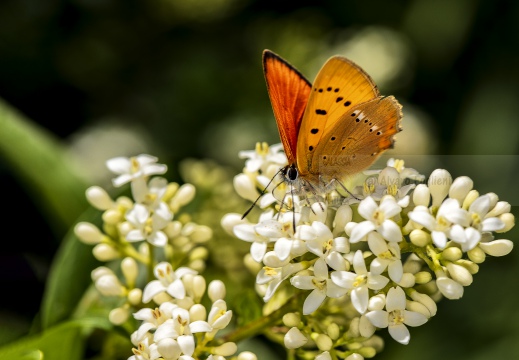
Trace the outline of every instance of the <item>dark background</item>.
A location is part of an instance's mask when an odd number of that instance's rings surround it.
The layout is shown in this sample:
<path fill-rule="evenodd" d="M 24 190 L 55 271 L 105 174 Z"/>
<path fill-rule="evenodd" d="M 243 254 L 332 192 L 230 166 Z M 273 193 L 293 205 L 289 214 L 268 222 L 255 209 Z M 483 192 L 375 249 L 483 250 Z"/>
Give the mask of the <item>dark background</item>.
<path fill-rule="evenodd" d="M 0 98 L 65 142 L 90 183 L 106 183 L 105 159 L 115 156 L 149 152 L 170 165 L 169 179 L 180 181 L 175 165 L 184 158 L 210 158 L 239 172 L 243 164 L 236 152 L 253 148 L 256 141 L 279 142 L 261 69 L 261 53 L 266 47 L 278 53 L 312 79 L 323 62 L 331 55 L 340 54 L 353 58 L 373 76 L 383 94 L 394 94 L 404 106 L 404 128 L 393 154 L 409 157 L 409 165 L 426 174 L 435 166 L 445 166 L 454 176 L 470 175 L 481 193 L 492 191 L 515 206 L 518 202 L 517 178 L 518 172 L 519 100 L 519 2 L 499 0 L 297 1 L 297 8 L 284 1 L 236 0 L 141 0 L 123 1 L 109 0 L 45 1 L 37 0 L 1 0 L 0 5 Z M 3 187 L 4 211 L 0 273 L 2 289 L 24 288 L 21 300 L 11 296 L 0 296 L 1 313 L 14 315 L 27 324 L 37 313 L 46 275 L 60 241 L 23 187 L 0 158 L 0 180 Z M 517 270 L 516 254 L 482 265 L 483 270 L 495 266 L 496 277 Z M 449 314 L 474 301 L 470 292 L 455 305 L 442 303 L 436 321 Z M 475 276 L 474 292 L 489 296 L 484 286 L 498 286 L 499 279 Z M 420 163 L 412 156 L 421 154 L 429 155 Z M 487 299 L 497 307 L 502 299 Z M 518 300 L 515 284 L 511 297 Z M 16 227 L 20 223 L 30 222 L 30 226 Z"/>

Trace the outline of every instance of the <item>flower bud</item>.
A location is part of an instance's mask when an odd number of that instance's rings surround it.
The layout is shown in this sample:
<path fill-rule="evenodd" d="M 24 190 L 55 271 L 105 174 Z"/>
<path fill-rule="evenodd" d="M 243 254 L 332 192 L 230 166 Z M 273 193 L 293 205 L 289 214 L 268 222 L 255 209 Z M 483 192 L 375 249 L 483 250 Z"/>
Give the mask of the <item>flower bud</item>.
<path fill-rule="evenodd" d="M 98 186 L 91 186 L 86 191 L 86 197 L 89 203 L 94 207 L 99 210 L 106 210 L 113 207 L 115 203 L 104 189 Z"/>
<path fill-rule="evenodd" d="M 365 358 L 364 356 L 358 353 L 352 353 L 352 354 L 345 358 L 345 360 L 364 360 Z M 375 356 L 376 355 L 376 351 L 372 356 L 366 356 L 366 358 L 370 358 Z M 363 348 L 362 348 L 358 350 L 360 351 L 361 349 L 365 349 Z"/>
<path fill-rule="evenodd" d="M 441 252 L 442 259 L 453 262 L 458 260 L 462 258 L 463 253 L 460 248 L 452 246 L 445 249 Z"/>
<path fill-rule="evenodd" d="M 284 344 L 287 349 L 293 349 L 298 348 L 302 346 L 308 342 L 308 340 L 301 332 L 297 327 L 293 327 L 285 334 L 284 339 Z"/>
<path fill-rule="evenodd" d="M 502 239 L 500 240 L 496 240 L 486 243 L 480 243 L 479 246 L 486 254 L 496 257 L 504 256 L 508 254 L 512 251 L 513 247 L 513 242 L 509 240 Z"/>
<path fill-rule="evenodd" d="M 114 209 L 108 209 L 102 214 L 102 218 L 103 222 L 109 225 L 116 225 L 124 220 L 123 214 L 119 211 Z"/>
<path fill-rule="evenodd" d="M 490 210 L 485 216 L 485 218 L 496 217 L 501 215 L 505 213 L 509 213 L 511 210 L 511 206 L 508 202 L 504 201 L 499 201 L 495 206 L 495 207 Z"/>
<path fill-rule="evenodd" d="M 372 347 L 365 346 L 357 350 L 358 352 L 358 354 L 356 355 L 360 356 L 354 359 L 361 359 L 363 360 L 365 358 L 373 358 L 376 354 L 377 353 L 376 349 Z M 359 357 L 362 356 L 362 358 Z"/>
<path fill-rule="evenodd" d="M 385 295 L 383 294 L 379 294 L 371 297 L 368 301 L 368 308 L 370 311 L 381 310 L 384 308 L 385 304 Z"/>
<path fill-rule="evenodd" d="M 406 303 L 406 309 L 410 311 L 416 312 L 422 314 L 428 318 L 432 317 L 427 307 L 419 302 L 407 300 Z"/>
<path fill-rule="evenodd" d="M 470 260 L 477 264 L 483 263 L 485 261 L 486 257 L 486 253 L 478 246 L 476 246 L 476 247 L 468 251 L 467 254 Z"/>
<path fill-rule="evenodd" d="M 104 234 L 93 224 L 86 222 L 80 222 L 75 225 L 74 231 L 75 235 L 84 243 L 89 245 L 98 244 L 103 240 Z"/>
<path fill-rule="evenodd" d="M 299 314 L 297 313 L 290 312 L 285 314 L 284 315 L 282 319 L 284 325 L 288 327 L 296 327 L 300 324 L 301 318 Z"/>
<path fill-rule="evenodd" d="M 224 299 L 226 295 L 226 288 L 224 283 L 220 280 L 214 280 L 209 283 L 208 290 L 208 295 L 211 301 L 214 302 L 220 299 Z"/>
<path fill-rule="evenodd" d="M 437 286 L 442 295 L 451 300 L 455 300 L 460 299 L 463 295 L 464 290 L 463 286 L 454 280 L 449 278 L 445 276 L 441 276 L 437 278 L 436 283 Z"/>
<path fill-rule="evenodd" d="M 111 310 L 108 317 L 110 322 L 115 325 L 120 325 L 124 323 L 128 318 L 129 316 L 129 312 L 127 309 L 119 307 Z"/>
<path fill-rule="evenodd" d="M 404 288 L 410 288 L 414 286 L 415 284 L 415 278 L 413 274 L 409 273 L 403 273 L 401 280 L 397 283 L 400 286 Z"/>
<path fill-rule="evenodd" d="M 350 325 L 348 331 L 348 337 L 350 338 L 354 338 L 360 336 L 360 319 L 362 318 L 356 317 L 351 320 Z"/>
<path fill-rule="evenodd" d="M 473 278 L 469 271 L 465 268 L 463 266 L 457 265 L 453 263 L 448 263 L 447 268 L 452 279 L 454 280 L 463 286 L 468 286 L 472 283 L 473 279 Z"/>
<path fill-rule="evenodd" d="M 127 257 L 122 260 L 121 265 L 121 269 L 124 276 L 129 287 L 133 287 L 138 274 L 138 266 L 136 262 L 133 258 L 129 257 Z"/>
<path fill-rule="evenodd" d="M 467 195 L 473 188 L 473 180 L 466 176 L 461 176 L 456 178 L 450 187 L 449 192 L 449 197 L 458 200 L 460 206 L 463 204 L 464 200 Z"/>
<path fill-rule="evenodd" d="M 471 190 L 467 195 L 462 205 L 462 208 L 466 210 L 469 209 L 470 205 L 479 197 L 479 192 L 475 190 Z"/>
<path fill-rule="evenodd" d="M 411 291 L 411 293 L 410 297 L 415 301 L 419 302 L 425 306 L 428 310 L 430 314 L 431 317 L 436 315 L 437 311 L 437 305 L 435 301 L 429 296 L 425 294 L 420 293 L 417 291 Z"/>
<path fill-rule="evenodd" d="M 421 271 L 419 272 L 414 274 L 415 278 L 415 282 L 418 284 L 425 284 L 431 281 L 432 279 L 432 274 L 426 271 Z"/>
<path fill-rule="evenodd" d="M 352 210 L 350 205 L 341 205 L 337 210 L 335 215 L 333 229 L 334 227 L 334 231 L 333 236 L 338 236 L 344 229 L 347 223 L 351 222 L 353 214 Z"/>
<path fill-rule="evenodd" d="M 452 183 L 452 177 L 448 171 L 443 169 L 435 169 L 431 174 L 428 181 L 428 186 L 431 194 L 433 207 L 439 207 L 448 194 L 450 187 Z"/>
<path fill-rule="evenodd" d="M 237 356 L 237 360 L 258 360 L 257 356 L 253 353 L 249 351 L 243 351 Z"/>
<path fill-rule="evenodd" d="M 206 242 L 211 239 L 213 232 L 212 234 L 212 229 L 207 226 L 203 225 L 197 225 L 193 232 L 191 233 L 190 237 L 194 242 L 199 244 L 202 243 Z"/>
<path fill-rule="evenodd" d="M 100 243 L 102 244 L 97 244 L 93 249 L 92 251 L 95 258 L 100 261 L 105 262 L 119 258 L 120 256 L 119 252 L 113 247 L 107 244 Z"/>
<path fill-rule="evenodd" d="M 170 201 L 170 205 L 174 213 L 179 210 L 178 209 L 186 205 L 192 201 L 196 193 L 196 189 L 192 184 L 186 183 L 181 186 Z"/>
<path fill-rule="evenodd" d="M 366 338 L 370 338 L 375 332 L 376 331 L 376 327 L 372 324 L 366 316 L 362 315 L 359 320 L 358 325 L 358 330 L 361 336 Z"/>
<path fill-rule="evenodd" d="M 195 301 L 199 301 L 202 297 L 206 290 L 206 281 L 204 277 L 200 275 L 195 275 L 193 279 L 193 296 L 195 300 Z"/>
<path fill-rule="evenodd" d="M 124 296 L 125 288 L 121 284 L 115 275 L 106 274 L 108 275 L 103 275 L 98 278 L 95 282 L 95 286 L 102 295 L 107 296 Z"/>
<path fill-rule="evenodd" d="M 411 242 L 415 245 L 421 247 L 423 247 L 429 244 L 432 240 L 431 235 L 423 230 L 419 229 L 415 229 L 414 231 L 413 229 L 409 235 Z"/>
<path fill-rule="evenodd" d="M 326 331 L 328 335 L 332 340 L 336 340 L 339 338 L 340 334 L 340 329 L 337 323 L 333 323 L 329 324 Z"/>
<path fill-rule="evenodd" d="M 333 342 L 331 338 L 328 335 L 324 334 L 319 334 L 315 340 L 315 342 L 318 348 L 322 351 L 328 351 L 332 348 L 333 344 Z"/>
<path fill-rule="evenodd" d="M 192 322 L 197 321 L 203 321 L 207 318 L 207 313 L 206 309 L 203 305 L 199 304 L 194 304 L 189 310 L 190 317 L 190 321 Z"/>
<path fill-rule="evenodd" d="M 413 203 L 417 206 L 421 205 L 422 206 L 428 207 L 430 202 L 430 191 L 428 187 L 424 184 L 421 184 L 417 185 L 413 192 Z"/>
<path fill-rule="evenodd" d="M 142 299 L 142 290 L 138 288 L 133 288 L 135 289 L 130 290 L 127 297 L 128 301 L 131 305 L 137 305 L 141 303 Z"/>
<path fill-rule="evenodd" d="M 499 218 L 505 225 L 506 226 L 502 229 L 494 231 L 497 233 L 502 233 L 506 232 L 510 230 L 514 227 L 515 223 L 515 218 L 513 214 L 511 213 L 505 213 L 501 215 L 500 214 Z"/>

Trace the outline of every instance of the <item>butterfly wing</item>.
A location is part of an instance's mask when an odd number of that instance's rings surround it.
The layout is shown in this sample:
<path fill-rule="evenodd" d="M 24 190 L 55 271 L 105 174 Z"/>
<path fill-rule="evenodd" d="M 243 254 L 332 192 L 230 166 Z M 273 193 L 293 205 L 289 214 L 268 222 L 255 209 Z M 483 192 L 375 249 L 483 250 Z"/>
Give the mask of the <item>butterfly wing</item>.
<path fill-rule="evenodd" d="M 296 150 L 298 133 L 303 115 L 311 90 L 311 84 L 301 73 L 276 54 L 268 50 L 264 50 L 263 55 L 263 66 L 268 92 L 275 117 L 280 137 L 284 147 L 289 163 L 292 164 L 296 162 Z"/>
<path fill-rule="evenodd" d="M 383 151 L 393 146 L 394 142 L 394 135 L 401 130 L 400 123 L 402 116 L 401 106 L 393 96 L 383 97 L 381 96 L 358 105 L 353 109 L 340 117 L 329 130 L 325 132 L 315 150 L 315 156 L 312 163 L 312 170 L 329 179 L 340 179 L 344 176 L 359 172 L 371 165 Z"/>
<path fill-rule="evenodd" d="M 343 117 L 344 113 L 349 113 L 360 104 L 373 99 L 379 96 L 378 89 L 369 75 L 353 62 L 341 56 L 333 56 L 325 63 L 317 75 L 310 94 L 302 120 L 297 143 L 297 161 L 299 173 L 304 176 L 310 173 L 315 174 L 319 172 L 318 165 L 313 160 L 322 137 L 333 129 L 337 129 L 337 124 Z"/>

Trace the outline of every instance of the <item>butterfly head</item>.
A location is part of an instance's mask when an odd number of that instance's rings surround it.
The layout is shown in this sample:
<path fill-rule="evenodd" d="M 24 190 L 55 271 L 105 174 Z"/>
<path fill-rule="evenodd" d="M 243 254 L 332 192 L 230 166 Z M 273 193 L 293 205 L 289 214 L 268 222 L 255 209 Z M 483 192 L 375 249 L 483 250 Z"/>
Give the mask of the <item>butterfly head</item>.
<path fill-rule="evenodd" d="M 281 172 L 287 182 L 293 182 L 297 180 L 299 176 L 299 172 L 295 164 L 291 164 L 293 165 L 288 165 L 283 168 Z"/>

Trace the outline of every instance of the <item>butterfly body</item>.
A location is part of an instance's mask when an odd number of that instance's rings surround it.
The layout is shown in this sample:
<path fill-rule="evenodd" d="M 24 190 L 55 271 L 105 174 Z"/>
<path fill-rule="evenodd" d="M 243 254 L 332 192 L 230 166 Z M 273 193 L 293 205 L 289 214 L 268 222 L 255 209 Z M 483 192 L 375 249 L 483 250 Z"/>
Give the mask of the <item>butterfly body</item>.
<path fill-rule="evenodd" d="M 401 130 L 399 123 L 402 117 L 401 106 L 393 96 L 381 96 L 374 82 L 365 71 L 348 59 L 340 56 L 333 56 L 324 64 L 312 85 L 296 68 L 269 50 L 264 50 L 263 55 L 263 67 L 268 91 L 281 139 L 289 164 L 280 171 L 287 182 L 294 186 L 296 191 L 311 192 L 315 194 L 335 180 L 339 182 L 348 176 L 358 173 L 373 164 L 383 151 L 393 146 L 394 142 L 393 135 Z"/>

